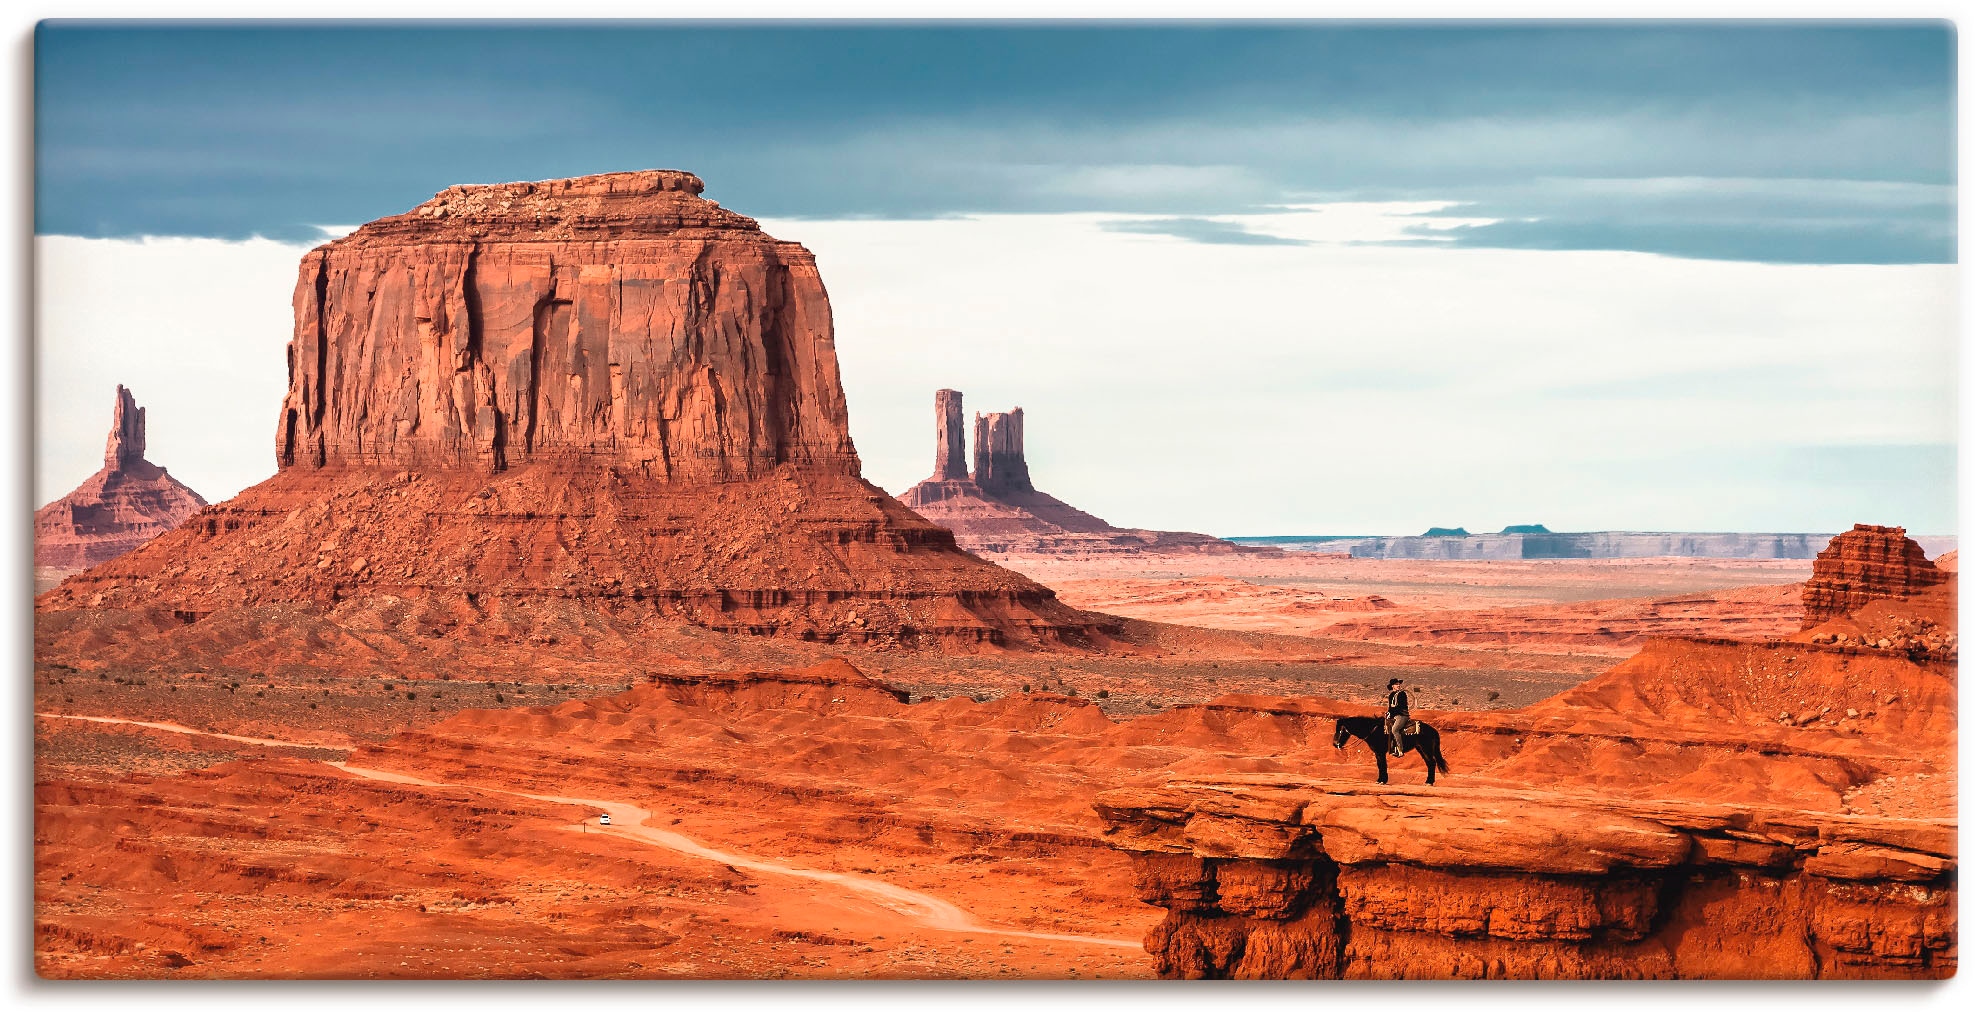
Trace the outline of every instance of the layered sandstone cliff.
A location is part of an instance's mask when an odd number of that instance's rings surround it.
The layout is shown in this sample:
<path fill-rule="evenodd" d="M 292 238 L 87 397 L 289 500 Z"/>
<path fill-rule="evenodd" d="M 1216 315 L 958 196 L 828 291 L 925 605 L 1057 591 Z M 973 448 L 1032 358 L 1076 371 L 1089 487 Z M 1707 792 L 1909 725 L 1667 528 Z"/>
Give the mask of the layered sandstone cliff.
<path fill-rule="evenodd" d="M 124 386 L 118 385 L 103 467 L 65 496 L 39 509 L 35 515 L 35 566 L 53 570 L 80 570 L 121 556 L 179 525 L 208 504 L 199 494 L 145 458 L 146 440 L 145 411 Z"/>
<path fill-rule="evenodd" d="M 937 457 L 932 477 L 903 492 L 898 499 L 934 523 L 954 533 L 958 545 L 973 553 L 1035 555 L 1221 554 L 1277 553 L 1280 549 L 1241 545 L 1202 534 L 1118 528 L 1033 487 L 1024 449 L 1024 416 L 1021 407 L 1007 412 L 978 413 L 974 419 L 974 473 L 962 470 L 962 393 L 945 388 L 936 393 Z"/>
<path fill-rule="evenodd" d="M 688 172 L 644 171 L 529 183 L 452 187 L 407 213 L 381 219 L 306 254 L 299 269 L 287 391 L 275 433 L 279 474 L 215 509 L 198 524 L 45 600 L 41 609 L 167 609 L 187 622 L 219 611 L 300 603 L 327 609 L 358 598 L 439 600 L 463 629 L 485 621 L 496 602 L 572 602 L 635 623 L 653 618 L 732 631 L 850 642 L 1084 643 L 1113 623 L 1060 605 L 1046 587 L 958 551 L 952 538 L 860 478 L 838 371 L 830 307 L 811 254 L 699 196 L 703 184 Z"/>
<path fill-rule="evenodd" d="M 1815 559 L 1813 576 L 1804 584 L 1804 629 L 1851 613 L 1876 600 L 1901 599 L 1915 596 L 1947 582 L 1951 574 L 1934 566 L 1917 543 L 1906 536 L 1904 528 L 1857 524 L 1852 530 L 1837 536 Z"/>
<path fill-rule="evenodd" d="M 1687 802 L 1621 804 L 1528 791 L 1448 787 L 1379 788 L 1295 777 L 1253 775 L 1102 793 L 1097 806 L 1115 842 L 1133 856 L 1141 898 L 1169 912 L 1145 942 L 1163 976 L 1274 978 L 1693 978 L 1946 977 L 1956 970 L 1956 825 L 1949 820 L 1827 815 L 1790 808 Z"/>
<path fill-rule="evenodd" d="M 530 183 L 452 187 L 409 212 L 374 222 L 304 256 L 295 292 L 295 334 L 288 352 L 290 384 L 276 441 L 281 466 L 441 464 L 498 468 L 539 461 L 613 463 L 653 477 L 706 480 L 759 477 L 786 463 L 857 476 L 826 295 L 812 256 L 802 246 L 768 237 L 751 220 L 699 197 L 702 181 L 687 172 L 647 171 Z"/>

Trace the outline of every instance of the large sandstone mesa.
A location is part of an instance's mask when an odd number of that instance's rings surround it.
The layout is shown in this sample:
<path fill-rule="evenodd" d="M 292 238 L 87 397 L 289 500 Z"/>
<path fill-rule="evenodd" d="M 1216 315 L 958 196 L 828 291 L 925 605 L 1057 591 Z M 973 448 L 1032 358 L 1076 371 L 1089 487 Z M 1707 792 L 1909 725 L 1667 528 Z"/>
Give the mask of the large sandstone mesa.
<path fill-rule="evenodd" d="M 1024 453 L 1024 413 L 1020 407 L 1007 412 L 978 413 L 974 420 L 974 474 L 964 470 L 962 462 L 962 393 L 947 388 L 936 392 L 937 456 L 932 477 L 908 489 L 898 498 L 922 516 L 954 533 L 958 545 L 973 553 L 1066 556 L 1148 554 L 1278 554 L 1279 549 L 1244 546 L 1202 534 L 1118 528 L 1034 488 Z"/>
<path fill-rule="evenodd" d="M 288 389 L 275 433 L 278 475 L 208 512 L 199 522 L 40 604 L 44 613 L 76 608 L 168 610 L 188 622 L 225 610 L 303 602 L 321 611 L 358 598 L 443 602 L 427 628 L 476 626 L 501 602 L 574 602 L 634 622 L 655 618 L 725 630 L 842 642 L 1040 644 L 1088 641 L 1112 621 L 1065 607 L 1042 585 L 959 552 L 951 538 L 861 479 L 837 364 L 830 306 L 811 253 L 700 197 L 702 181 L 685 172 L 654 170 L 529 183 L 451 187 L 409 212 L 372 222 L 304 256 L 295 292 Z"/>
<path fill-rule="evenodd" d="M 810 252 L 762 233 L 754 221 L 701 198 L 702 181 L 687 172 L 647 171 L 530 183 L 452 187 L 407 213 L 377 221 L 304 256 L 295 294 L 295 335 L 289 350 L 290 387 L 276 441 L 281 466 L 515 465 L 538 461 L 618 463 L 649 476 L 706 480 L 759 477 L 786 463 L 857 476 L 826 294 Z"/>
<path fill-rule="evenodd" d="M 1951 574 L 1936 567 L 1902 527 L 1856 524 L 1852 530 L 1837 536 L 1815 559 L 1813 574 L 1803 587 L 1804 629 L 1856 612 L 1873 601 L 1910 598 L 1947 582 Z"/>
<path fill-rule="evenodd" d="M 39 509 L 35 515 L 35 566 L 55 570 L 79 570 L 120 557 L 185 521 L 208 504 L 200 495 L 145 458 L 146 442 L 145 411 L 122 384 L 118 386 L 103 467 L 65 496 Z"/>

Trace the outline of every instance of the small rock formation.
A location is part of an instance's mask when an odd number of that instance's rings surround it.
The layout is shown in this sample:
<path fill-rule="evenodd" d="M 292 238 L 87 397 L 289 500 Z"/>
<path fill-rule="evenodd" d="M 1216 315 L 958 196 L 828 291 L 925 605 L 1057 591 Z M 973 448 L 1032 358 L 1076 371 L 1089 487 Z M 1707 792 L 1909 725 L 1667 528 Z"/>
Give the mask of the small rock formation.
<path fill-rule="evenodd" d="M 649 624 L 877 645 L 1086 645 L 1118 623 L 1062 605 L 1047 587 L 958 551 L 952 538 L 864 480 L 849 432 L 828 300 L 811 253 L 700 196 L 702 181 L 687 172 L 651 170 L 536 182 L 451 187 L 406 213 L 380 219 L 304 255 L 296 283 L 288 386 L 274 434 L 279 472 L 177 533 L 41 599 L 43 648 L 61 650 L 65 609 L 145 608 L 190 624 L 215 613 L 299 603 L 360 619 L 352 600 L 423 601 L 426 628 L 550 642 L 611 624 L 631 651 Z"/>
<path fill-rule="evenodd" d="M 1116 554 L 1278 554 L 1278 548 L 1243 546 L 1202 534 L 1118 528 L 1034 488 L 1025 458 L 1023 409 L 974 415 L 974 475 L 962 469 L 962 393 L 946 388 L 936 392 L 937 460 L 931 477 L 904 492 L 898 499 L 932 522 L 954 533 L 958 546 L 977 554 L 1067 555 Z"/>
<path fill-rule="evenodd" d="M 145 413 L 125 387 L 119 384 L 102 468 L 65 496 L 39 509 L 35 515 L 35 564 L 38 569 L 65 571 L 80 570 L 120 557 L 185 521 L 208 504 L 199 494 L 144 458 L 146 443 Z"/>
<path fill-rule="evenodd" d="M 1502 529 L 1501 534 L 1551 534 L 1552 532 L 1542 524 L 1524 524 L 1522 525 L 1510 525 Z"/>
<path fill-rule="evenodd" d="M 1803 591 L 1804 629 L 1850 614 L 1877 600 L 1907 598 L 1947 582 L 1951 574 L 1934 566 L 1917 543 L 1906 536 L 1905 528 L 1858 524 L 1850 531 L 1837 536 L 1815 559 L 1814 570 Z"/>
<path fill-rule="evenodd" d="M 1462 527 L 1447 528 L 1439 527 L 1431 527 L 1425 531 L 1421 537 L 1432 538 L 1446 537 L 1451 538 L 1461 538 L 1470 536 L 1468 531 Z"/>

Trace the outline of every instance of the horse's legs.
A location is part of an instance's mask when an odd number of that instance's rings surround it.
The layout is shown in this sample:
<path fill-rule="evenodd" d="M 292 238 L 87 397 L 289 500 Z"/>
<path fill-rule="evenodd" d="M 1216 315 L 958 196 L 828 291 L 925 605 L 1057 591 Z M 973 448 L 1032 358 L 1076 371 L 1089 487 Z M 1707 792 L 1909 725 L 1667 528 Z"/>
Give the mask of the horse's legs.
<path fill-rule="evenodd" d="M 1426 784 L 1435 785 L 1436 767 L 1435 758 L 1428 743 L 1418 746 L 1417 753 L 1424 759 L 1428 773 Z"/>
<path fill-rule="evenodd" d="M 1374 749 L 1376 755 L 1378 770 L 1378 784 L 1388 784 L 1388 762 L 1387 745 L 1385 741 L 1382 746 Z"/>

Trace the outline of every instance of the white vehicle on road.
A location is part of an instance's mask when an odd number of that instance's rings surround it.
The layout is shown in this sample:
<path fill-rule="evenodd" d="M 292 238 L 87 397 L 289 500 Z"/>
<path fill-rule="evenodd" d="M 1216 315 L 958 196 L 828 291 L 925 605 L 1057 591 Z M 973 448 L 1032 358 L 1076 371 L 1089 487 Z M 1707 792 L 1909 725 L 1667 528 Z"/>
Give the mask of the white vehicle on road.
<path fill-rule="evenodd" d="M 611 825 L 611 816 L 607 813 L 602 813 L 598 818 L 599 824 L 602 826 L 607 826 Z"/>

